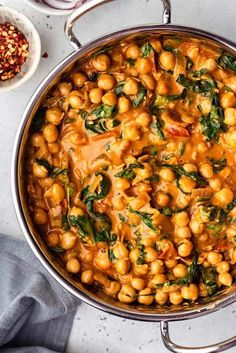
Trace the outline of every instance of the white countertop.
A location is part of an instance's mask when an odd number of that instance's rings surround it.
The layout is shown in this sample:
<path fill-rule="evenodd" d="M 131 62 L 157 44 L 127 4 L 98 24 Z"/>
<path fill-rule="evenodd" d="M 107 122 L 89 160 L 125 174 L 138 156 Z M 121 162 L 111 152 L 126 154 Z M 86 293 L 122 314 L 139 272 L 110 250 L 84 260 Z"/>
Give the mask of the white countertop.
<path fill-rule="evenodd" d="M 0 231 L 23 239 L 23 237 L 16 218 L 12 203 L 10 185 L 10 171 L 11 153 L 15 132 L 23 111 L 32 93 L 39 83 L 54 66 L 73 50 L 64 36 L 63 28 L 66 17 L 46 16 L 32 9 L 21 0 L 0 0 L 0 4 L 18 9 L 29 17 L 38 29 L 42 42 L 42 53 L 47 52 L 48 58 L 42 58 L 38 69 L 32 79 L 19 88 L 10 92 L 0 94 L 0 227 Z M 80 304 L 74 322 L 68 344 L 67 353 L 104 353 L 108 352 L 117 353 L 125 352 L 134 353 L 140 352 L 147 353 L 167 352 L 161 341 L 158 323 L 145 323 L 124 319 L 106 314 L 85 304 Z M 79 38 L 84 42 L 110 31 L 137 24 L 154 23 L 160 23 L 161 13 L 161 5 L 159 0 L 119 0 L 111 4 L 107 4 L 86 15 L 80 22 L 79 31 Z M 236 42 L 236 29 L 235 25 L 236 9 L 236 0 L 172 0 L 172 22 L 200 28 L 220 34 Z M 236 303 L 213 314 L 194 320 L 170 324 L 173 337 L 179 344 L 192 345 L 209 344 L 235 335 Z M 236 347 L 227 351 L 231 353 L 236 352 Z"/>

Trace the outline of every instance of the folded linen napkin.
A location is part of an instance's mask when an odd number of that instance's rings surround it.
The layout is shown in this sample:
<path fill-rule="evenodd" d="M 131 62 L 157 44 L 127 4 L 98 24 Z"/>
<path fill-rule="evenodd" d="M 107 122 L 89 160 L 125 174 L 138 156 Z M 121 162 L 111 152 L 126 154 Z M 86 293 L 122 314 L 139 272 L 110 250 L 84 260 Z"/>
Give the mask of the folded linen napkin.
<path fill-rule="evenodd" d="M 79 301 L 67 291 L 50 276 L 37 259 L 26 242 L 21 240 L 17 240 L 9 236 L 0 234 L 0 348 L 0 353 L 42 353 L 63 352 L 68 338 L 77 306 Z"/>

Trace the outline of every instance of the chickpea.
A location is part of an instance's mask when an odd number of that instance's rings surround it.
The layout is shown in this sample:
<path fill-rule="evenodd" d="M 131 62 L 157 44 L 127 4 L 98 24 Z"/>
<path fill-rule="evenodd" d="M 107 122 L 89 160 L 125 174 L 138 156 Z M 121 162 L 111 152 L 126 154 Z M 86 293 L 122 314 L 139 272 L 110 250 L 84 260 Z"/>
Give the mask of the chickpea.
<path fill-rule="evenodd" d="M 173 53 L 168 51 L 164 51 L 160 54 L 159 59 L 160 64 L 165 70 L 169 70 L 173 71 L 175 66 L 175 57 Z"/>
<path fill-rule="evenodd" d="M 138 301 L 140 304 L 151 305 L 154 299 L 154 295 L 153 294 L 151 288 L 147 287 L 146 288 L 140 291 L 139 292 L 138 297 Z"/>
<path fill-rule="evenodd" d="M 224 207 L 230 203 L 231 203 L 234 197 L 234 195 L 231 189 L 227 187 L 223 188 L 220 191 L 216 192 L 212 198 L 212 203 L 217 206 L 222 207 Z"/>
<path fill-rule="evenodd" d="M 80 88 L 83 87 L 84 83 L 88 80 L 87 75 L 81 72 L 77 72 L 72 75 L 72 80 L 75 86 Z"/>
<path fill-rule="evenodd" d="M 211 164 L 206 162 L 207 163 L 202 163 L 199 168 L 199 171 L 201 175 L 205 178 L 209 179 L 213 177 L 214 174 L 212 165 Z"/>
<path fill-rule="evenodd" d="M 150 114 L 146 112 L 144 112 L 139 115 L 138 116 L 136 119 L 137 123 L 141 125 L 141 126 L 145 128 L 149 126 L 151 122 L 152 118 Z"/>
<path fill-rule="evenodd" d="M 147 193 L 151 191 L 152 190 L 150 184 L 146 182 L 140 182 L 137 187 L 137 192 L 140 193 Z"/>
<path fill-rule="evenodd" d="M 196 182 L 191 178 L 185 176 L 181 176 L 179 179 L 179 186 L 181 190 L 185 193 L 191 193 L 194 188 L 196 187 Z"/>
<path fill-rule="evenodd" d="M 124 258 L 128 258 L 129 254 L 129 252 L 127 248 L 126 247 L 123 242 L 117 242 L 113 248 L 113 252 L 116 258 L 119 259 Z"/>
<path fill-rule="evenodd" d="M 132 199 L 129 203 L 130 207 L 135 210 L 137 210 L 143 207 L 146 203 L 147 202 L 146 199 L 136 198 Z"/>
<path fill-rule="evenodd" d="M 150 265 L 150 270 L 151 274 L 155 275 L 158 274 L 163 274 L 165 271 L 164 264 L 162 260 L 156 259 L 158 260 L 153 261 Z"/>
<path fill-rule="evenodd" d="M 48 141 L 47 142 L 51 143 L 56 141 L 58 137 L 58 131 L 55 125 L 54 125 L 50 123 L 46 125 L 45 125 L 43 129 L 43 134 L 44 138 Z"/>
<path fill-rule="evenodd" d="M 51 108 L 46 111 L 46 115 L 45 115 L 48 122 L 53 124 L 55 125 L 59 125 L 64 116 L 64 113 L 59 109 L 55 107 L 56 108 Z"/>
<path fill-rule="evenodd" d="M 129 45 L 126 51 L 126 57 L 132 59 L 136 60 L 141 54 L 140 48 L 136 44 L 132 44 L 130 45 Z"/>
<path fill-rule="evenodd" d="M 60 145 L 56 142 L 52 142 L 54 143 L 48 143 L 48 147 L 49 151 L 53 154 L 57 154 L 59 152 L 60 148 Z"/>
<path fill-rule="evenodd" d="M 120 302 L 128 304 L 134 302 L 136 298 L 136 292 L 134 288 L 132 286 L 128 284 L 123 284 L 125 285 L 122 285 L 121 289 L 118 295 L 118 298 Z"/>
<path fill-rule="evenodd" d="M 72 209 L 70 211 L 70 216 L 76 216 L 74 217 L 79 216 L 80 216 L 84 215 L 84 211 L 80 208 L 76 207 L 72 207 Z"/>
<path fill-rule="evenodd" d="M 176 213 L 172 218 L 172 222 L 176 225 L 180 227 L 186 227 L 190 220 L 187 212 L 185 211 L 181 211 L 183 212 Z"/>
<path fill-rule="evenodd" d="M 167 95 L 169 90 L 167 82 L 164 82 L 166 81 L 160 79 L 158 82 L 156 89 L 156 90 L 158 94 L 163 96 Z"/>
<path fill-rule="evenodd" d="M 200 222 L 193 219 L 191 220 L 189 225 L 192 233 L 196 235 L 201 234 L 203 231 L 204 226 L 202 222 L 201 224 Z"/>
<path fill-rule="evenodd" d="M 188 286 L 183 286 L 181 289 L 181 294 L 184 299 L 194 301 L 198 298 L 198 289 L 197 285 L 192 283 Z"/>
<path fill-rule="evenodd" d="M 112 90 L 115 84 L 115 80 L 113 76 L 108 74 L 101 74 L 98 79 L 98 87 L 104 90 Z"/>
<path fill-rule="evenodd" d="M 78 259 L 70 259 L 66 264 L 66 268 L 68 272 L 75 274 L 79 273 L 81 268 L 80 263 Z"/>
<path fill-rule="evenodd" d="M 186 265 L 180 263 L 176 265 L 173 269 L 173 273 L 176 278 L 180 278 L 184 277 L 188 275 L 188 269 Z"/>
<path fill-rule="evenodd" d="M 193 246 L 192 242 L 187 239 L 185 239 L 183 243 L 180 246 L 179 244 L 178 250 L 178 254 L 182 257 L 187 257 L 191 254 L 193 247 Z"/>
<path fill-rule="evenodd" d="M 214 58 L 210 58 L 206 60 L 204 65 L 204 69 L 205 68 L 210 72 L 215 71 L 213 70 L 217 69 L 217 64 Z"/>
<path fill-rule="evenodd" d="M 148 58 L 139 58 L 138 60 L 137 58 L 136 64 L 137 65 L 135 65 L 138 72 L 138 73 L 143 74 L 147 74 L 151 71 L 153 66 L 152 61 Z"/>
<path fill-rule="evenodd" d="M 101 103 L 103 94 L 103 90 L 100 88 L 92 88 L 89 93 L 89 97 L 91 102 L 95 104 L 97 104 Z"/>
<path fill-rule="evenodd" d="M 200 142 L 199 144 L 198 142 L 197 149 L 199 153 L 203 153 L 207 151 L 208 149 L 207 145 L 203 142 Z"/>
<path fill-rule="evenodd" d="M 119 97 L 118 101 L 118 105 L 119 113 L 122 114 L 128 112 L 131 108 L 132 107 L 131 103 L 129 99 L 125 97 Z"/>
<path fill-rule="evenodd" d="M 77 95 L 73 94 L 75 95 L 70 95 L 69 99 L 69 103 L 72 108 L 76 110 L 80 110 L 83 106 L 84 103 L 82 98 Z"/>
<path fill-rule="evenodd" d="M 140 78 L 140 79 L 142 83 L 146 88 L 150 90 L 154 90 L 156 85 L 156 83 L 153 77 L 149 74 L 143 74 Z"/>
<path fill-rule="evenodd" d="M 224 111 L 224 121 L 226 125 L 232 126 L 236 125 L 236 109 L 234 108 L 226 108 Z"/>
<path fill-rule="evenodd" d="M 207 256 L 207 261 L 212 265 L 216 265 L 222 261 L 222 255 L 219 253 L 215 251 L 210 251 Z"/>
<path fill-rule="evenodd" d="M 148 265 L 146 264 L 140 265 L 134 264 L 134 273 L 138 276 L 145 276 L 148 272 Z"/>
<path fill-rule="evenodd" d="M 233 263 L 236 263 L 236 248 L 234 248 L 232 256 Z"/>
<path fill-rule="evenodd" d="M 209 114 L 210 110 L 211 112 L 212 104 L 211 99 L 207 98 L 206 98 L 202 100 L 200 106 L 203 113 L 204 114 Z"/>
<path fill-rule="evenodd" d="M 76 234 L 70 231 L 65 231 L 61 236 L 61 247 L 65 250 L 70 250 L 75 247 L 78 238 L 77 238 Z"/>
<path fill-rule="evenodd" d="M 177 264 L 177 260 L 175 259 L 169 259 L 165 260 L 165 266 L 170 269 L 174 268 Z"/>
<path fill-rule="evenodd" d="M 197 166 L 191 163 L 185 163 L 183 166 L 184 170 L 188 172 L 197 172 L 198 170 Z"/>
<path fill-rule="evenodd" d="M 161 284 L 164 284 L 167 280 L 167 279 L 166 275 L 161 273 L 162 274 L 156 274 L 151 281 L 154 286 Z"/>
<path fill-rule="evenodd" d="M 175 233 L 180 239 L 184 239 L 191 238 L 191 232 L 189 228 L 190 227 L 185 226 L 183 227 L 178 227 L 175 229 Z"/>
<path fill-rule="evenodd" d="M 231 286 L 232 284 L 233 279 L 231 274 L 227 272 L 222 272 L 224 273 L 220 273 L 218 276 L 219 281 L 222 285 L 227 286 Z"/>
<path fill-rule="evenodd" d="M 157 304 L 161 305 L 165 305 L 168 300 L 169 295 L 168 294 L 168 293 L 163 292 L 161 289 L 157 289 L 155 296 L 155 300 Z"/>
<path fill-rule="evenodd" d="M 95 266 L 102 270 L 106 270 L 110 268 L 111 266 L 112 265 L 108 255 L 108 254 L 107 250 L 106 252 L 99 252 L 96 256 L 94 260 L 94 262 Z"/>
<path fill-rule="evenodd" d="M 65 191 L 63 186 L 57 183 L 54 183 L 50 189 L 50 193 L 51 197 L 56 204 L 58 205 L 62 202 L 65 197 Z"/>
<path fill-rule="evenodd" d="M 116 296 L 120 290 L 121 286 L 119 282 L 115 281 L 111 281 L 109 286 L 105 286 L 104 290 L 106 294 L 110 295 L 111 296 Z"/>
<path fill-rule="evenodd" d="M 91 285 L 93 283 L 94 279 L 94 275 L 92 270 L 88 269 L 88 270 L 83 271 L 81 275 L 81 282 L 86 284 Z"/>
<path fill-rule="evenodd" d="M 182 303 L 183 299 L 182 295 L 180 290 L 175 291 L 171 292 L 169 294 L 169 301 L 174 305 L 178 305 Z"/>
<path fill-rule="evenodd" d="M 102 98 L 102 102 L 107 105 L 111 106 L 115 106 L 117 102 L 117 97 L 115 93 L 113 92 L 107 92 Z"/>
<path fill-rule="evenodd" d="M 115 188 L 119 190 L 127 190 L 130 186 L 130 185 L 129 181 L 123 178 L 116 178 L 115 183 Z"/>
<path fill-rule="evenodd" d="M 34 211 L 34 222 L 38 225 L 43 225 L 47 223 L 48 219 L 47 213 L 42 209 L 39 208 Z"/>
<path fill-rule="evenodd" d="M 128 78 L 125 83 L 123 89 L 124 94 L 129 95 L 137 95 L 139 90 L 139 86 L 137 81 L 136 80 L 132 78 Z"/>
<path fill-rule="evenodd" d="M 158 255 L 157 251 L 154 248 L 150 247 L 146 247 L 145 250 L 145 258 L 146 262 L 152 262 L 156 260 Z"/>
<path fill-rule="evenodd" d="M 137 290 L 139 291 L 145 288 L 145 282 L 142 278 L 134 277 L 133 276 L 131 283 L 132 287 Z"/>
<path fill-rule="evenodd" d="M 228 145 L 231 147 L 235 149 L 236 147 L 236 130 L 235 128 L 229 131 L 229 132 L 225 134 L 225 139 Z"/>
<path fill-rule="evenodd" d="M 141 135 L 140 129 L 139 129 L 138 125 L 132 125 L 128 124 L 124 126 L 123 131 L 123 136 L 125 140 L 132 141 L 136 141 L 140 139 Z"/>
<path fill-rule="evenodd" d="M 216 269 L 218 273 L 222 273 L 227 272 L 230 270 L 230 264 L 226 261 L 222 261 L 218 263 Z"/>
<path fill-rule="evenodd" d="M 175 177 L 175 175 L 173 171 L 169 168 L 162 168 L 159 173 L 160 178 L 164 181 L 166 182 L 170 182 L 174 181 Z"/>
<path fill-rule="evenodd" d="M 133 263 L 136 263 L 139 258 L 140 254 L 139 249 L 137 248 L 133 249 L 132 249 L 129 254 L 130 261 Z"/>
<path fill-rule="evenodd" d="M 60 240 L 58 232 L 54 231 L 52 231 L 48 233 L 47 236 L 47 241 L 49 245 L 49 246 L 53 247 L 57 247 L 59 244 Z"/>
<path fill-rule="evenodd" d="M 227 92 L 225 93 L 221 96 L 220 103 L 222 107 L 222 108 L 226 109 L 224 108 L 231 108 L 235 106 L 236 104 L 236 98 L 233 92 Z"/>
<path fill-rule="evenodd" d="M 38 178 L 46 178 L 48 174 L 48 172 L 46 168 L 42 165 L 40 165 L 36 162 L 34 162 L 32 167 L 33 171 L 33 175 Z"/>
<path fill-rule="evenodd" d="M 124 275 L 128 272 L 129 266 L 129 264 L 127 260 L 121 258 L 117 260 L 115 264 L 115 268 L 118 273 L 122 275 Z"/>
<path fill-rule="evenodd" d="M 165 207 L 169 204 L 170 200 L 170 196 L 164 192 L 163 191 L 159 191 L 157 194 L 157 199 L 156 197 L 157 204 L 161 207 Z"/>
<path fill-rule="evenodd" d="M 67 82 L 62 82 L 58 84 L 57 87 L 57 88 L 62 96 L 66 96 L 71 92 L 72 88 L 72 87 L 71 83 Z"/>
<path fill-rule="evenodd" d="M 106 71 L 110 68 L 111 62 L 109 56 L 105 54 L 100 54 L 98 55 L 92 59 L 92 65 L 96 71 L 102 72 Z"/>
<path fill-rule="evenodd" d="M 120 196 L 113 198 L 112 201 L 113 208 L 116 210 L 120 210 L 118 211 L 125 209 L 126 205 L 126 201 L 124 197 L 123 196 Z"/>
<path fill-rule="evenodd" d="M 31 137 L 31 142 L 34 147 L 40 147 L 44 146 L 45 142 L 45 140 L 42 134 L 43 133 L 34 133 Z"/>
<path fill-rule="evenodd" d="M 215 191 L 219 191 L 221 188 L 221 183 L 219 179 L 217 178 L 211 178 L 213 179 L 209 179 L 209 186 Z"/>

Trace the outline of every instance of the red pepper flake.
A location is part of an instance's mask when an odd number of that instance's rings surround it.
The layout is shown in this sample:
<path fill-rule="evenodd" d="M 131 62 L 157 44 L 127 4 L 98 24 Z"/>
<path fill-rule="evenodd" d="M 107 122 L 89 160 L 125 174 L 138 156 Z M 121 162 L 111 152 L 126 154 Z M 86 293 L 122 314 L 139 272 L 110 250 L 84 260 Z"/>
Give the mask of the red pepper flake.
<path fill-rule="evenodd" d="M 0 81 L 8 80 L 14 77 L 21 71 L 21 67 L 25 62 L 28 55 L 29 44 L 26 39 L 23 33 L 16 28 L 15 26 L 8 22 L 0 25 Z"/>
<path fill-rule="evenodd" d="M 48 58 L 48 53 L 47 52 L 43 52 L 45 53 L 41 56 L 44 58 Z"/>

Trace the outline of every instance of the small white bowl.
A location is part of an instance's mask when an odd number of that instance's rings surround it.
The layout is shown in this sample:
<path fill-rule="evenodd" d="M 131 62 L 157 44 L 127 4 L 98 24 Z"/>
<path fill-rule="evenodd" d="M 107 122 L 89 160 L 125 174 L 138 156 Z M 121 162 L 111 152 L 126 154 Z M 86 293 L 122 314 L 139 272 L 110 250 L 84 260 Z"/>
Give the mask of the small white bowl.
<path fill-rule="evenodd" d="M 26 3 L 35 9 L 45 14 L 50 15 L 62 16 L 63 15 L 68 15 L 74 11 L 74 9 L 69 10 L 65 10 L 53 8 L 49 6 L 45 3 L 40 0 L 25 0 Z"/>
<path fill-rule="evenodd" d="M 20 13 L 16 10 L 5 6 L 0 6 L 0 23 L 9 22 L 15 26 L 23 33 L 27 40 L 29 44 L 29 53 L 27 58 L 24 64 L 22 65 L 21 70 L 16 76 L 8 80 L 0 81 L 0 92 L 7 91 L 18 87 L 28 80 L 32 76 L 36 70 L 40 61 L 41 55 L 41 41 L 38 33 L 36 29 L 30 20 L 24 15 Z"/>

